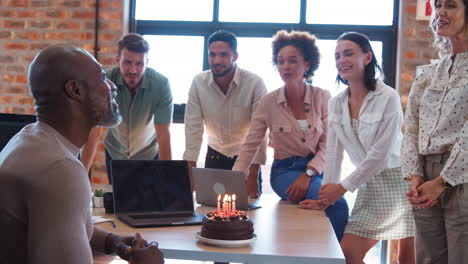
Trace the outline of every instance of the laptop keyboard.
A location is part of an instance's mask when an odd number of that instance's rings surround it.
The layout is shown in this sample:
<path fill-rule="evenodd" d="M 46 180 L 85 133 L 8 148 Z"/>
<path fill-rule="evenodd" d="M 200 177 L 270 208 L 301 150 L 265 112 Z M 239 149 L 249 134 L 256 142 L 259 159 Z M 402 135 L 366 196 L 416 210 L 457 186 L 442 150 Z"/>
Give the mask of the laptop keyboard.
<path fill-rule="evenodd" d="M 193 216 L 193 213 L 192 213 L 186 212 L 188 213 L 180 213 L 162 214 L 129 214 L 129 218 L 130 217 L 134 219 L 156 219 L 165 218 L 184 217 L 189 217 Z"/>

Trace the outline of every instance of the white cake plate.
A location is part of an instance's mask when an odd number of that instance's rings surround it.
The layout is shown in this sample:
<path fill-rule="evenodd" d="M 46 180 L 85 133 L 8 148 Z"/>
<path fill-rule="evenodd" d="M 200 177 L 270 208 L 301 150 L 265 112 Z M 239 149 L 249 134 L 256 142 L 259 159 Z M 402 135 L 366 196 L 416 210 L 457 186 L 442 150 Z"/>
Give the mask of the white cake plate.
<path fill-rule="evenodd" d="M 241 247 L 250 243 L 256 240 L 256 236 L 254 233 L 253 236 L 251 239 L 241 240 L 222 240 L 206 238 L 202 236 L 201 237 L 201 232 L 197 232 L 195 236 L 197 239 L 205 243 L 221 247 Z"/>

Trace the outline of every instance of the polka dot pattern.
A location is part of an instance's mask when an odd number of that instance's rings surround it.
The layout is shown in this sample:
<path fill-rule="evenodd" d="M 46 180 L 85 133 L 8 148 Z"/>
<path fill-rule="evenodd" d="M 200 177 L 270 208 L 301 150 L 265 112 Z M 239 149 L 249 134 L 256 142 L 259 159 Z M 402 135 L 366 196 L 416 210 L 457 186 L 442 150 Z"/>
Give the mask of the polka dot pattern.
<path fill-rule="evenodd" d="M 450 152 L 450 157 L 441 173 L 445 180 L 453 185 L 468 182 L 468 147 L 464 145 L 468 144 L 468 124 L 468 50 L 457 55 L 453 61 L 449 56 L 431 64 L 418 67 L 417 76 L 411 89 L 406 114 L 406 127 L 402 150 L 402 170 L 405 177 L 411 174 L 423 175 L 422 164 L 422 155 L 440 154 Z M 461 160 L 466 155 L 466 162 Z"/>

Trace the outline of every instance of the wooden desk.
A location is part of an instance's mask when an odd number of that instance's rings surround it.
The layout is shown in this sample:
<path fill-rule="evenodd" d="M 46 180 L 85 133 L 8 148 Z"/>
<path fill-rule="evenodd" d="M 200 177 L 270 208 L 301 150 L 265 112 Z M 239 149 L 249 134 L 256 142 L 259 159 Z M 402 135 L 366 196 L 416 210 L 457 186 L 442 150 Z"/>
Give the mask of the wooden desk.
<path fill-rule="evenodd" d="M 116 229 L 115 230 L 109 222 L 97 224 L 101 228 L 124 235 L 132 235 L 136 232 L 140 232 L 147 241 L 157 241 L 166 258 L 206 261 L 252 263 L 285 264 L 305 264 L 315 263 L 326 264 L 345 263 L 344 257 L 329 220 L 322 211 L 300 209 L 295 205 L 280 200 L 275 194 L 265 194 L 260 197 L 261 208 L 247 213 L 253 222 L 257 240 L 247 246 L 236 248 L 226 248 L 213 246 L 202 243 L 195 238 L 195 234 L 201 230 L 201 225 L 154 228 L 132 228 L 115 219 Z M 93 214 L 116 219 L 113 214 L 105 214 L 103 208 L 93 209 Z M 198 206 L 195 211 L 204 214 L 214 209 L 210 207 Z"/>

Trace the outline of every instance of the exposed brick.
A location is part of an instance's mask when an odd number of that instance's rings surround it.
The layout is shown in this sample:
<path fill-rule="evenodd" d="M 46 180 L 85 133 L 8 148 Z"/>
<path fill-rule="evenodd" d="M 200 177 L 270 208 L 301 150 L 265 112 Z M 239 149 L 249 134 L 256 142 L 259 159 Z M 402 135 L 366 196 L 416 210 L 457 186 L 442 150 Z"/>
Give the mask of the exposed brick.
<path fill-rule="evenodd" d="M 12 103 L 14 98 L 11 96 L 0 95 L 0 105 L 10 104 Z"/>
<path fill-rule="evenodd" d="M 114 65 L 115 63 L 115 58 L 99 58 L 99 62 L 105 66 L 109 67 Z"/>
<path fill-rule="evenodd" d="M 46 16 L 50 18 L 66 19 L 67 17 L 67 12 L 60 10 L 50 10 L 46 12 Z"/>
<path fill-rule="evenodd" d="M 23 107 L 13 106 L 13 110 L 12 108 L 13 113 L 20 114 L 26 114 L 28 113 L 28 109 L 25 107 Z"/>
<path fill-rule="evenodd" d="M 7 6 L 10 7 L 20 7 L 24 8 L 28 7 L 28 2 L 30 1 L 26 0 L 10 0 L 7 2 Z"/>
<path fill-rule="evenodd" d="M 80 7 L 81 5 L 81 1 L 65 0 L 67 1 L 60 2 L 59 5 L 60 7 L 75 8 Z"/>
<path fill-rule="evenodd" d="M 48 40 L 65 40 L 67 37 L 67 33 L 63 32 L 59 33 L 51 32 L 47 33 L 44 33 L 43 35 L 43 39 Z"/>
<path fill-rule="evenodd" d="M 31 28 L 46 29 L 51 27 L 51 23 L 47 21 L 32 21 L 31 20 L 30 25 Z"/>
<path fill-rule="evenodd" d="M 25 28 L 25 23 L 24 21 L 8 20 L 6 21 L 4 21 L 4 27 L 7 28 L 13 28 L 20 29 Z"/>
<path fill-rule="evenodd" d="M 43 14 L 42 12 L 35 10 L 36 11 L 30 10 L 18 10 L 16 16 L 19 18 L 40 18 Z"/>
<path fill-rule="evenodd" d="M 14 34 L 12 32 L 8 31 L 0 31 L 0 39 L 12 39 Z"/>
<path fill-rule="evenodd" d="M 20 65 L 10 65 L 6 67 L 6 69 L 8 72 L 23 73 L 25 72 L 25 67 Z"/>
<path fill-rule="evenodd" d="M 5 91 L 6 93 L 15 94 L 26 94 L 28 93 L 28 89 L 26 85 L 22 86 L 14 86 L 6 88 Z"/>
<path fill-rule="evenodd" d="M 84 7 L 91 9 L 94 9 L 96 5 L 96 1 L 94 0 L 86 0 L 84 4 Z M 99 4 L 100 9 L 106 9 L 110 8 L 111 4 L 111 0 L 106 0 L 108 1 L 100 1 Z"/>
<path fill-rule="evenodd" d="M 112 3 L 112 7 L 113 9 L 122 10 L 122 1 L 118 0 L 119 1 L 113 1 Z"/>
<path fill-rule="evenodd" d="M 416 5 L 407 5 L 406 8 L 406 13 L 411 15 L 415 15 L 416 13 L 417 8 Z"/>
<path fill-rule="evenodd" d="M 83 19 L 94 19 L 95 17 L 95 11 L 75 11 L 73 12 L 72 13 L 72 18 Z"/>
<path fill-rule="evenodd" d="M 16 97 L 16 103 L 22 105 L 34 105 L 34 99 L 32 97 L 28 96 L 29 97 Z"/>
<path fill-rule="evenodd" d="M 405 53 L 405 57 L 408 59 L 412 59 L 416 58 L 416 52 L 412 50 L 407 50 Z"/>
<path fill-rule="evenodd" d="M 118 22 L 110 21 L 112 22 L 106 21 L 101 21 L 99 25 L 99 28 L 103 30 L 116 31 L 121 32 L 122 28 L 121 22 L 120 21 Z M 87 28 L 94 29 L 94 23 L 88 23 L 86 24 Z"/>
<path fill-rule="evenodd" d="M 402 79 L 409 82 L 412 82 L 414 78 L 413 75 L 407 73 L 403 73 L 400 75 L 401 79 Z"/>
<path fill-rule="evenodd" d="M 406 38 L 414 38 L 416 35 L 416 29 L 412 28 L 409 28 L 405 30 L 405 34 Z"/>
<path fill-rule="evenodd" d="M 2 76 L 1 74 L 2 81 L 6 83 L 12 83 L 15 79 L 15 75 L 7 74 L 3 74 Z"/>
<path fill-rule="evenodd" d="M 121 34 L 109 33 L 105 33 L 103 34 L 99 34 L 99 39 L 103 41 L 110 42 L 115 42 L 119 40 L 121 36 L 119 35 Z"/>
<path fill-rule="evenodd" d="M 5 49 L 10 50 L 22 50 L 26 49 L 27 45 L 23 43 L 6 43 L 5 45 Z"/>
<path fill-rule="evenodd" d="M 15 16 L 15 12 L 11 10 L 0 10 L 0 17 L 13 17 Z"/>
<path fill-rule="evenodd" d="M 40 50 L 45 48 L 51 45 L 51 43 L 31 43 L 30 45 L 30 49 L 33 50 Z M 31 62 L 33 60 L 31 59 L 27 61 Z"/>
<path fill-rule="evenodd" d="M 41 0 L 39 1 L 31 1 L 31 6 L 34 7 L 50 7 L 54 6 L 52 2 L 53 1 L 47 0 Z"/>
<path fill-rule="evenodd" d="M 69 30 L 76 29 L 80 29 L 81 23 L 72 21 L 67 21 L 65 22 L 60 22 L 56 24 L 56 28 L 59 29 L 65 29 Z"/>
<path fill-rule="evenodd" d="M 94 33 L 88 32 L 85 32 L 81 33 L 70 33 L 69 35 L 69 39 L 78 41 L 85 40 L 90 40 L 94 39 Z"/>
<path fill-rule="evenodd" d="M 19 32 L 18 34 L 17 32 L 17 36 L 20 40 L 21 39 L 38 40 L 39 38 L 39 33 L 35 32 Z"/>
<path fill-rule="evenodd" d="M 7 55 L 0 55 L 0 63 L 10 63 L 14 62 L 14 60 L 13 56 Z"/>
<path fill-rule="evenodd" d="M 102 20 L 121 20 L 122 16 L 122 12 L 118 11 L 102 11 L 101 13 L 100 11 L 99 18 Z"/>
<path fill-rule="evenodd" d="M 25 75 L 17 75 L 16 78 L 16 83 L 21 83 L 26 84 L 27 82 L 27 76 Z"/>

